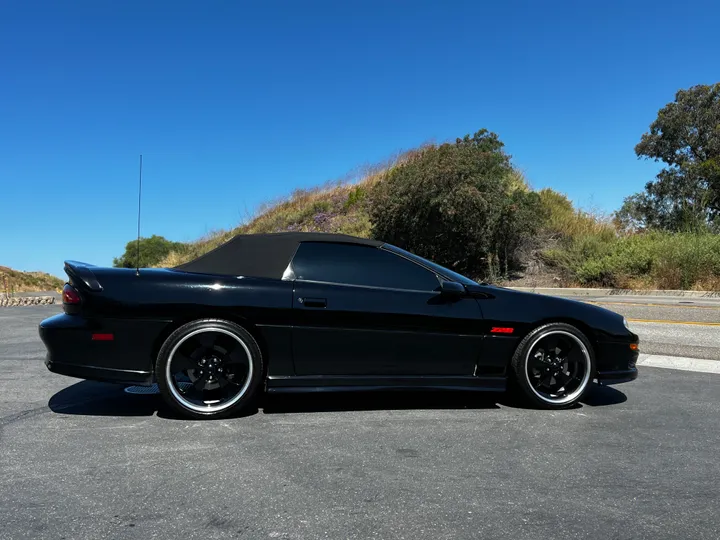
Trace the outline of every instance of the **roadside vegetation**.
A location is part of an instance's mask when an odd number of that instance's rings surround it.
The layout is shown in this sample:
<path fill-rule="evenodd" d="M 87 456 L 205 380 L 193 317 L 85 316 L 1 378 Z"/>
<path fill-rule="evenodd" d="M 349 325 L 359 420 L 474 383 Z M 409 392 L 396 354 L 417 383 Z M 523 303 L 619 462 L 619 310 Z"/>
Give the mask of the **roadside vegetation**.
<path fill-rule="evenodd" d="M 423 146 L 371 170 L 356 182 L 330 184 L 310 190 L 299 190 L 260 209 L 254 218 L 231 230 L 214 232 L 192 243 L 171 245 L 140 261 L 155 266 L 175 266 L 213 249 L 237 234 L 301 231 L 335 232 L 383 239 L 483 281 L 532 285 L 589 286 L 636 288 L 720 290 L 720 84 L 696 87 L 678 92 L 675 101 L 665 106 L 635 149 L 638 157 L 661 161 L 667 165 L 642 193 L 629 196 L 617 213 L 608 217 L 577 209 L 566 196 L 551 189 L 533 190 L 513 164 L 498 136 L 484 129 L 449 143 Z M 133 258 L 130 242 L 123 261 Z"/>
<path fill-rule="evenodd" d="M 156 235 L 146 238 L 142 238 L 138 241 L 134 240 L 129 241 L 126 245 L 125 251 L 122 256 L 114 259 L 113 263 L 114 267 L 127 268 L 149 267 L 154 266 L 166 257 L 172 252 L 183 253 L 186 248 L 186 244 L 179 242 L 175 242 L 168 240 L 162 236 Z"/>
<path fill-rule="evenodd" d="M 62 289 L 64 281 L 54 276 L 41 272 L 25 272 L 12 269 L 4 266 L 0 266 L 0 296 L 22 292 L 53 291 L 57 291 Z"/>

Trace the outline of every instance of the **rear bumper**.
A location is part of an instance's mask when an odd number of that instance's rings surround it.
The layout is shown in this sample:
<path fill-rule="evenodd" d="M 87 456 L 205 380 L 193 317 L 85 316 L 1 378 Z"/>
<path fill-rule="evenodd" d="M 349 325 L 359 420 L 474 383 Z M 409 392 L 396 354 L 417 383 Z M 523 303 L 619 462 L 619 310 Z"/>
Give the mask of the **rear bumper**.
<path fill-rule="evenodd" d="M 151 385 L 153 382 L 153 373 L 148 371 L 135 371 L 74 364 L 57 362 L 52 360 L 49 353 L 45 360 L 45 364 L 49 371 L 59 374 L 82 379 L 125 384 L 132 385 Z"/>
<path fill-rule="evenodd" d="M 153 355 L 157 345 L 157 339 L 166 324 L 164 321 L 158 321 L 104 318 L 100 319 L 92 319 L 76 315 L 60 314 L 42 321 L 39 326 L 39 334 L 47 350 L 45 365 L 51 372 L 83 379 L 140 385 L 153 383 Z M 93 334 L 112 334 L 113 340 L 92 340 Z"/>

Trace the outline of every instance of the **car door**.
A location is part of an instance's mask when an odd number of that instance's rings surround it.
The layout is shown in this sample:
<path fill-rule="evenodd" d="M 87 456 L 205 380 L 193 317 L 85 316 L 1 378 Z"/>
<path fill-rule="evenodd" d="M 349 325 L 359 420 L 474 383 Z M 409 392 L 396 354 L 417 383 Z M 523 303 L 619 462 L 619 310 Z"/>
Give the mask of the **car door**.
<path fill-rule="evenodd" d="M 440 280 L 435 273 L 403 257 L 380 248 L 355 244 L 308 242 L 301 243 L 291 263 L 291 269 L 295 279 L 292 316 L 293 322 L 293 360 L 297 375 L 355 375 L 362 376 L 385 375 L 472 375 L 481 349 L 481 311 L 476 301 L 469 297 L 447 297 L 440 293 Z"/>

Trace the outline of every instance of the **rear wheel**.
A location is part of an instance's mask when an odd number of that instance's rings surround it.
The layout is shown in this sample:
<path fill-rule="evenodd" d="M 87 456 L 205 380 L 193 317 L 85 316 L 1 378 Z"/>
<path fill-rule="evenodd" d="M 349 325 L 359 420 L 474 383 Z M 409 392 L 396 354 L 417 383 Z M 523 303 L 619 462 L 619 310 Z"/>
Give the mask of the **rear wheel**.
<path fill-rule="evenodd" d="M 224 320 L 204 319 L 185 324 L 170 335 L 160 350 L 156 364 L 156 376 L 162 396 L 169 405 L 185 416 L 196 418 L 221 418 L 239 413 L 251 403 L 261 381 L 263 370 L 261 352 L 252 335 L 239 325 Z"/>
<path fill-rule="evenodd" d="M 539 407 L 553 409 L 570 407 L 579 401 L 591 383 L 595 367 L 593 349 L 586 336 L 574 326 L 563 323 L 552 323 L 537 328 L 522 340 L 513 356 L 512 365 L 517 384 L 531 403 Z"/>

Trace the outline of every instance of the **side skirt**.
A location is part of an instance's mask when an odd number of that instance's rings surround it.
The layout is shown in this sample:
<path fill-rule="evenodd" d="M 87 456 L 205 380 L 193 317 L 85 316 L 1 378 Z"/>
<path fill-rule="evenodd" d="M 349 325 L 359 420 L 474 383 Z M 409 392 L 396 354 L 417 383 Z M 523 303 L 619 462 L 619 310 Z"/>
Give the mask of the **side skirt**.
<path fill-rule="evenodd" d="M 372 376 L 371 376 L 268 376 L 266 383 L 267 391 L 271 393 L 292 392 L 339 392 L 389 390 L 409 390 L 488 391 L 501 392 L 506 390 L 507 382 L 506 377 L 473 377 L 469 376 L 433 377 Z"/>

